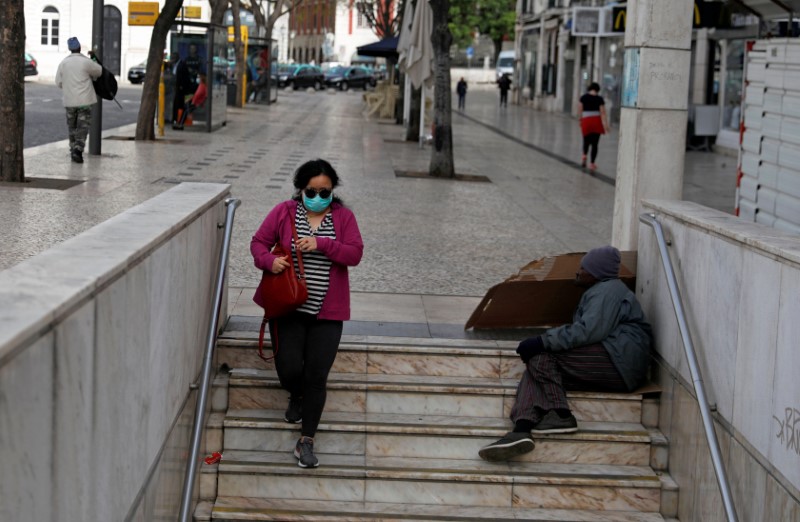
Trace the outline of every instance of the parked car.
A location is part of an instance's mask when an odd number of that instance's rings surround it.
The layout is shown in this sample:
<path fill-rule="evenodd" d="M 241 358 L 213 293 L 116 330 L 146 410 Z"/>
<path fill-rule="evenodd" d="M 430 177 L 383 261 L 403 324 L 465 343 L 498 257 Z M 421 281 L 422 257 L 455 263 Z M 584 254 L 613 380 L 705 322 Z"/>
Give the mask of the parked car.
<path fill-rule="evenodd" d="M 345 91 L 352 87 L 353 88 L 362 87 L 365 91 L 369 87 L 373 87 L 377 84 L 374 76 L 364 67 L 355 66 L 353 67 L 345 67 L 332 69 L 330 73 L 326 76 L 325 81 L 326 86 Z"/>
<path fill-rule="evenodd" d="M 25 67 L 24 76 L 31 76 L 38 75 L 37 63 L 33 56 L 28 53 L 24 53 L 25 61 Z"/>
<path fill-rule="evenodd" d="M 277 76 L 278 78 L 278 88 L 284 88 L 287 86 L 287 82 L 290 77 L 294 75 L 294 71 L 300 66 L 295 64 L 282 64 L 278 66 Z"/>
<path fill-rule="evenodd" d="M 144 80 L 146 69 L 146 61 L 141 63 L 130 68 L 128 74 L 128 80 L 133 84 L 138 84 L 143 82 Z"/>
<path fill-rule="evenodd" d="M 287 76 L 284 84 L 288 87 L 290 86 L 294 89 L 313 87 L 316 90 L 321 90 L 324 86 L 324 75 L 319 67 L 314 65 L 300 65 L 294 70 L 293 74 Z"/>

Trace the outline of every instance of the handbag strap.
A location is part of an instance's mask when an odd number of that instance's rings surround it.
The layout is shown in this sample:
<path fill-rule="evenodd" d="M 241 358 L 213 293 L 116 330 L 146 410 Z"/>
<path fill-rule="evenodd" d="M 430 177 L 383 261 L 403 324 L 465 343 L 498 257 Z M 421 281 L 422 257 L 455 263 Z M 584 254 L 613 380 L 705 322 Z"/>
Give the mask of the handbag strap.
<path fill-rule="evenodd" d="M 273 346 L 273 355 L 269 357 L 264 356 L 263 350 L 263 346 L 265 331 L 268 321 L 266 315 L 262 320 L 259 334 L 258 349 L 258 355 L 263 361 L 267 362 L 275 358 L 277 354 L 278 348 L 277 340 L 277 336 L 272 340 Z"/>
<path fill-rule="evenodd" d="M 294 241 L 295 247 L 295 251 L 297 255 L 299 269 L 299 273 L 298 278 L 302 280 L 306 279 L 305 278 L 304 265 L 303 266 L 302 254 L 297 245 L 299 240 L 297 232 L 294 218 L 291 219 L 291 224 Z"/>

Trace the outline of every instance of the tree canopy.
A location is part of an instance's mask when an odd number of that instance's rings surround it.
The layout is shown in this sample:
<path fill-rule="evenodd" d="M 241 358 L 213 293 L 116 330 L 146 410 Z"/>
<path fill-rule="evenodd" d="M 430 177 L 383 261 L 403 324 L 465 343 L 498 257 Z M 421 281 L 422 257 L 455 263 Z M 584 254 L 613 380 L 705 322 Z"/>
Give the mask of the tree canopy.
<path fill-rule="evenodd" d="M 475 34 L 479 33 L 488 36 L 494 43 L 494 55 L 495 61 L 501 49 L 502 43 L 506 37 L 513 38 L 516 13 L 514 0 L 450 0 L 450 19 L 449 26 L 455 44 L 461 47 L 466 47 L 474 41 Z"/>

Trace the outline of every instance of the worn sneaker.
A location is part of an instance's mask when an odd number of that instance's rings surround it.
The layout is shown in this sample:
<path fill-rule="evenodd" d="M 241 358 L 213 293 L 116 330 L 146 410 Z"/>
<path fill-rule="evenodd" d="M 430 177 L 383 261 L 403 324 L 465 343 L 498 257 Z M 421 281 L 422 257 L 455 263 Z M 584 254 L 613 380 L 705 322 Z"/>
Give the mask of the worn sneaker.
<path fill-rule="evenodd" d="M 77 149 L 73 149 L 71 153 L 71 158 L 72 162 L 79 163 L 83 163 L 83 159 L 81 151 Z"/>
<path fill-rule="evenodd" d="M 296 424 L 301 422 L 302 420 L 301 399 L 291 396 L 289 401 L 289 405 L 285 412 L 284 419 L 286 422 Z"/>
<path fill-rule="evenodd" d="M 319 462 L 313 452 L 314 438 L 303 436 L 297 442 L 294 452 L 294 456 L 298 459 L 298 466 L 304 468 L 315 468 L 319 466 Z"/>
<path fill-rule="evenodd" d="M 549 410 L 539 423 L 536 424 L 532 430 L 532 434 L 541 435 L 550 434 L 573 433 L 578 431 L 577 420 L 572 414 L 565 418 L 560 417 L 555 410 Z"/>
<path fill-rule="evenodd" d="M 528 433 L 520 432 L 509 432 L 502 438 L 495 442 L 484 447 L 479 450 L 479 456 L 483 459 L 489 461 L 504 461 L 529 452 L 533 450 L 535 446 L 534 441 Z"/>

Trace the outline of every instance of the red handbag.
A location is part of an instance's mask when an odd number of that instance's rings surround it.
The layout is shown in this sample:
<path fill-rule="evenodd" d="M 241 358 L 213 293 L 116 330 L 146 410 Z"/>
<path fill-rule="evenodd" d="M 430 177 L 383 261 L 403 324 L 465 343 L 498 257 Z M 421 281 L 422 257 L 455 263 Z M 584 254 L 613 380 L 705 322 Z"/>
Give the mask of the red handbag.
<path fill-rule="evenodd" d="M 259 335 L 259 357 L 267 361 L 273 358 L 277 352 L 277 339 L 273 339 L 273 356 L 269 358 L 263 356 L 263 340 L 266 326 L 269 319 L 280 317 L 292 312 L 308 300 L 308 293 L 301 251 L 296 249 L 299 269 L 299 274 L 295 273 L 294 265 L 291 261 L 291 253 L 287 253 L 280 244 L 276 244 L 270 253 L 279 257 L 289 256 L 290 266 L 277 275 L 267 270 L 263 271 L 262 280 L 259 288 L 261 293 L 264 305 L 264 314 Z M 298 237 L 293 218 L 291 224 L 295 246 L 298 242 Z"/>

